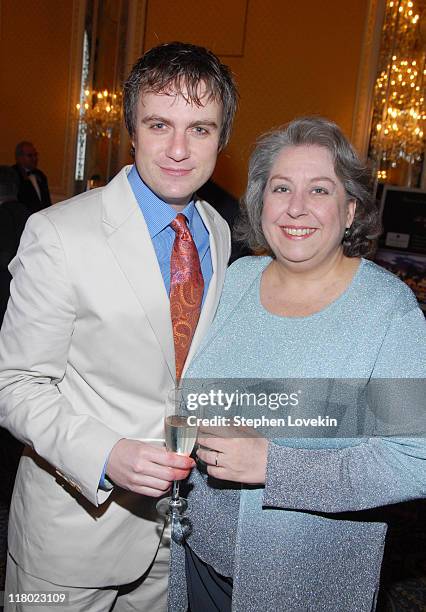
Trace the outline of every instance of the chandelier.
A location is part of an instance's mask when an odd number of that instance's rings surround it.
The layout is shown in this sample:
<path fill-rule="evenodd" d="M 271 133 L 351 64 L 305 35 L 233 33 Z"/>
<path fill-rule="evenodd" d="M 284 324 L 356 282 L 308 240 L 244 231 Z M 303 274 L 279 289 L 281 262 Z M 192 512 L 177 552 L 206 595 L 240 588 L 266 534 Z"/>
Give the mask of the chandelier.
<path fill-rule="evenodd" d="M 101 91 L 85 89 L 79 102 L 76 106 L 79 121 L 83 131 L 91 134 L 97 138 L 103 138 L 114 139 L 118 138 L 119 129 L 122 115 L 122 94 L 119 90 L 117 92 L 105 90 Z"/>
<path fill-rule="evenodd" d="M 379 73 L 375 83 L 373 119 L 370 146 L 370 156 L 374 160 L 378 180 L 386 180 L 386 170 L 397 167 L 402 160 L 412 165 L 421 160 L 426 144 L 426 109 L 425 105 L 426 83 L 426 46 L 420 31 L 421 13 L 425 8 L 425 0 L 387 0 L 380 56 Z"/>

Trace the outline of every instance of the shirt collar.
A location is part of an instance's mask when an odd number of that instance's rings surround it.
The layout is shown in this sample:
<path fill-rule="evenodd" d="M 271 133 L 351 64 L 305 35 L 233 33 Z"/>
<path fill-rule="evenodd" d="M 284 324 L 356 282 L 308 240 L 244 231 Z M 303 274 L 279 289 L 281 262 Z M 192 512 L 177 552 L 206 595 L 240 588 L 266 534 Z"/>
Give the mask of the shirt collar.
<path fill-rule="evenodd" d="M 145 220 L 151 239 L 158 234 L 174 220 L 178 214 L 173 207 L 161 199 L 144 183 L 139 174 L 134 164 L 127 177 Z M 185 215 L 188 221 L 189 228 L 191 229 L 195 204 L 193 199 L 181 212 Z"/>

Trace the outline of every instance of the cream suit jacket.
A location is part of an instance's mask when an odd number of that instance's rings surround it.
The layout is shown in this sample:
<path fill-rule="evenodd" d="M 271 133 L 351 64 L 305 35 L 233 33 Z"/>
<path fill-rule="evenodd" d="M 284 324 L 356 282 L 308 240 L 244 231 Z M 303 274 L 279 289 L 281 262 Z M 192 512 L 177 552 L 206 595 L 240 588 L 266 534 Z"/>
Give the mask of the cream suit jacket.
<path fill-rule="evenodd" d="M 115 488 L 109 494 L 97 489 L 106 457 L 119 438 L 162 441 L 164 400 L 175 383 L 174 350 L 168 298 L 148 230 L 127 179 L 127 166 L 104 188 L 91 191 L 31 216 L 12 264 L 11 297 L 1 334 L 0 349 L 0 424 L 28 445 L 18 471 L 10 517 L 9 550 L 17 562 L 26 572 L 58 584 L 94 587 L 128 583 L 138 578 L 149 567 L 158 546 L 161 527 L 155 513 L 155 500 Z M 195 204 L 209 232 L 213 274 L 187 362 L 195 352 L 216 311 L 230 250 L 229 226 L 210 205 L 201 201 Z"/>

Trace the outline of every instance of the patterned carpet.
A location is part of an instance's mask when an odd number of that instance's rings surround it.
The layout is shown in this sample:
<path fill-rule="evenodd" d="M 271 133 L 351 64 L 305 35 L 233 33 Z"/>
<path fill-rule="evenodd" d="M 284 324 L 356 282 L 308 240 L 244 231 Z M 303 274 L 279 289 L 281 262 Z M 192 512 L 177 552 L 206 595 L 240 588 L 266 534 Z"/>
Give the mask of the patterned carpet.
<path fill-rule="evenodd" d="M 382 573 L 382 587 L 378 605 L 378 612 L 426 612 L 426 499 L 421 501 L 408 503 L 395 506 L 393 511 L 394 519 L 388 533 L 385 561 Z M 4 586 L 7 523 L 8 509 L 6 504 L 0 501 L 0 592 Z"/>

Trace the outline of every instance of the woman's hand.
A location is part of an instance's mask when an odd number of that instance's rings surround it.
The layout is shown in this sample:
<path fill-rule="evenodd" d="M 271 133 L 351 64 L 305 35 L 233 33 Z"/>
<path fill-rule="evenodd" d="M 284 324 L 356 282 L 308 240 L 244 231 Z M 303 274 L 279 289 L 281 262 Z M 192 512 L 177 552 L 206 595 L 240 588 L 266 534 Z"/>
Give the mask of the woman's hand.
<path fill-rule="evenodd" d="M 245 427 L 228 428 L 224 431 L 217 428 L 201 429 L 197 441 L 203 447 L 198 449 L 197 457 L 206 463 L 208 475 L 218 479 L 247 484 L 265 484 L 268 447 L 268 440 L 255 433 L 253 429 Z M 222 438 L 218 436 L 224 434 Z"/>

